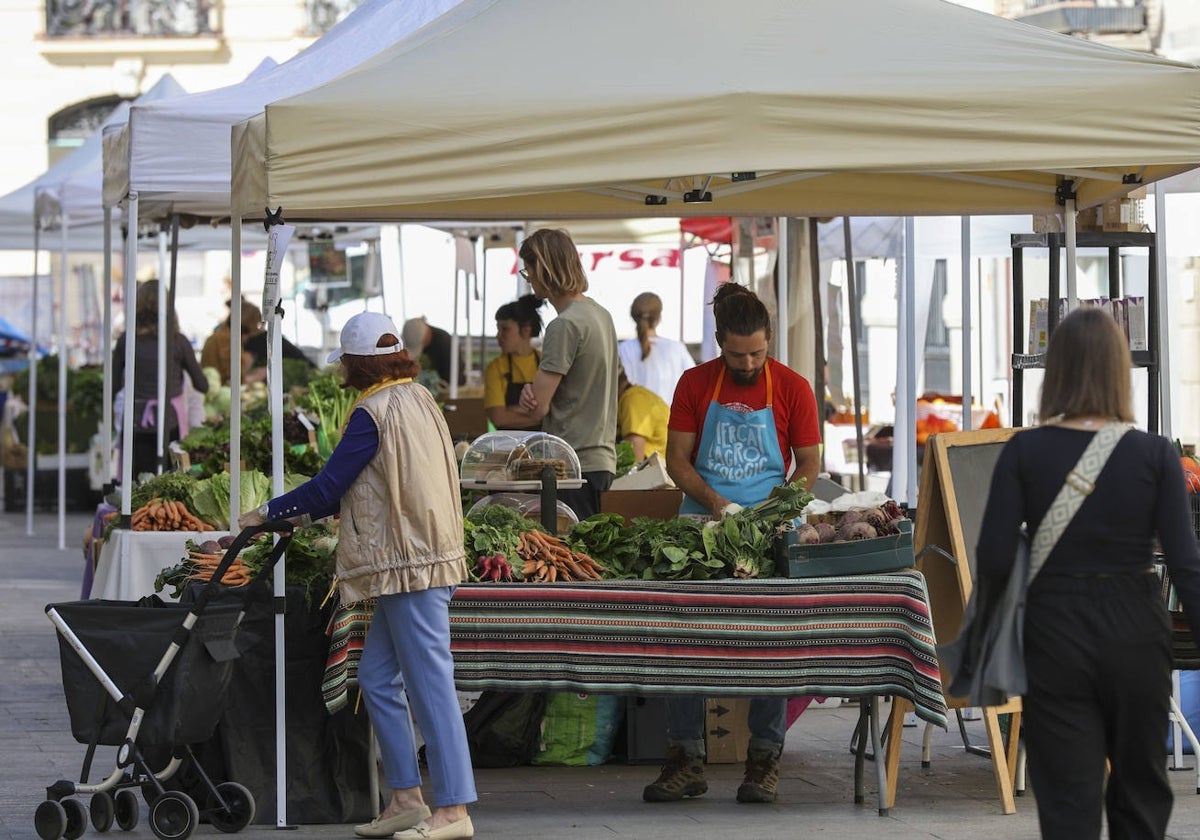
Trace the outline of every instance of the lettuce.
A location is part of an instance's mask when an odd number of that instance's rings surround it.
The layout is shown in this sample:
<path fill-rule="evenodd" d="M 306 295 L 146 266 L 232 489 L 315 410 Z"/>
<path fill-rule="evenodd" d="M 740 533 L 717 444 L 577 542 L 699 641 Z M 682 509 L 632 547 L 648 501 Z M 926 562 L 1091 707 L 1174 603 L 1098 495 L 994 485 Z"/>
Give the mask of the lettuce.
<path fill-rule="evenodd" d="M 220 530 L 229 530 L 231 524 L 229 519 L 230 497 L 230 473 L 223 472 L 193 483 L 189 500 L 192 508 L 200 517 Z M 241 473 L 238 512 L 245 513 L 271 500 L 271 480 L 258 470 L 250 470 Z"/>

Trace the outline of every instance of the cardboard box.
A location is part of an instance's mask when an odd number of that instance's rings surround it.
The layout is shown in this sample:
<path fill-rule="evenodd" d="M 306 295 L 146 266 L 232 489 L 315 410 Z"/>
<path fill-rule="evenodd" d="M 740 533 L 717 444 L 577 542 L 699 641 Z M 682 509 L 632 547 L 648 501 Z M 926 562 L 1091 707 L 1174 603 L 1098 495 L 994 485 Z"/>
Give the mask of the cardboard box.
<path fill-rule="evenodd" d="M 682 491 L 673 488 L 653 490 L 609 490 L 601 494 L 601 513 L 621 513 L 627 525 L 636 517 L 647 517 L 657 519 L 672 519 L 678 516 L 683 495 Z"/>
<path fill-rule="evenodd" d="M 706 706 L 705 725 L 706 763 L 713 764 L 740 763 L 745 761 L 750 737 L 748 722 L 749 698 L 710 698 L 705 701 Z"/>
<path fill-rule="evenodd" d="M 669 488 L 674 488 L 674 483 L 666 473 L 664 461 L 659 453 L 655 452 L 648 458 L 633 468 L 629 473 L 614 480 L 610 488 L 612 490 L 651 490 Z"/>
<path fill-rule="evenodd" d="M 835 543 L 801 544 L 796 541 L 795 531 L 788 531 L 775 538 L 773 544 L 777 573 L 792 578 L 878 573 L 911 568 L 915 562 L 912 541 L 913 522 L 906 520 L 900 523 L 901 534 L 872 539 Z"/>

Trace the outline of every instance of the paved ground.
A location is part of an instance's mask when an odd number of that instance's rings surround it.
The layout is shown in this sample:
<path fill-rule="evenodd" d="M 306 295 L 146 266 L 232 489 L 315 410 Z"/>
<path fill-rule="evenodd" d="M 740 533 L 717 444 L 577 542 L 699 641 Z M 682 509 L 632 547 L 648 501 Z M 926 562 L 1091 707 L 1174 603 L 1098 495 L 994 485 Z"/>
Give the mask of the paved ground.
<path fill-rule="evenodd" d="M 737 805 L 733 797 L 741 772 L 734 764 L 709 766 L 710 792 L 702 798 L 679 803 L 650 805 L 640 802 L 640 788 L 655 776 L 657 767 L 615 764 L 592 768 L 522 768 L 476 772 L 481 799 L 471 812 L 480 838 L 566 838 L 572 840 L 613 840 L 687 836 L 691 840 L 816 837 L 831 840 L 879 836 L 913 840 L 965 840 L 1037 838 L 1033 793 L 1019 799 L 1016 815 L 1001 815 L 988 760 L 965 752 L 957 731 L 934 733 L 932 767 L 920 768 L 921 728 L 906 729 L 897 805 L 883 818 L 876 812 L 873 766 L 867 765 L 866 804 L 853 803 L 853 760 L 848 746 L 858 711 L 849 705 L 809 709 L 789 732 L 779 802 L 766 806 Z M 57 550 L 57 523 L 52 513 L 35 516 L 35 537 L 26 537 L 24 514 L 0 514 L 0 747 L 0 840 L 36 839 L 32 817 L 50 781 L 77 776 L 84 752 L 69 733 L 54 630 L 43 614 L 45 604 L 77 599 L 82 562 L 79 544 L 91 517 L 75 513 L 68 517 L 68 550 Z M 1200 796 L 1195 795 L 1196 772 L 1183 770 L 1170 775 L 1178 796 L 1169 837 L 1200 839 Z M 291 837 L 351 837 L 349 825 L 297 827 Z M 985 740 L 980 722 L 967 722 L 969 736 L 978 744 Z M 251 826 L 241 833 L 252 838 L 277 830 L 274 826 Z M 144 818 L 131 834 L 139 839 L 154 837 Z M 220 836 L 212 826 L 202 825 L 195 836 Z M 109 770 L 112 758 L 101 757 L 96 766 Z"/>

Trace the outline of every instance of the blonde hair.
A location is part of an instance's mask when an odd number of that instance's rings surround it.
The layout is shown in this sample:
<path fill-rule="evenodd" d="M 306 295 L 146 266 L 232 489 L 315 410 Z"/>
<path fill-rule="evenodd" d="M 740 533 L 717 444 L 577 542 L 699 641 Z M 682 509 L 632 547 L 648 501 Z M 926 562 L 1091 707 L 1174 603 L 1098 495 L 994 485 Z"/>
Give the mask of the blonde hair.
<path fill-rule="evenodd" d="M 555 296 L 582 294 L 588 290 L 588 281 L 574 243 L 567 231 L 560 229 L 542 229 L 536 231 L 523 241 L 518 253 L 531 277 L 535 277 Z"/>
<path fill-rule="evenodd" d="M 663 305 L 660 297 L 652 292 L 643 292 L 635 297 L 631 305 L 630 314 L 636 325 L 638 341 L 641 347 L 642 354 L 641 358 L 645 360 L 650 355 L 652 348 L 651 337 L 655 329 L 660 322 Z"/>
<path fill-rule="evenodd" d="M 1046 422 L 1056 417 L 1097 416 L 1114 418 L 1126 422 L 1134 422 L 1130 378 L 1131 358 L 1126 337 L 1109 313 L 1101 308 L 1078 308 L 1065 317 L 1051 335 L 1045 355 L 1045 371 L 1039 404 L 1040 422 Z"/>

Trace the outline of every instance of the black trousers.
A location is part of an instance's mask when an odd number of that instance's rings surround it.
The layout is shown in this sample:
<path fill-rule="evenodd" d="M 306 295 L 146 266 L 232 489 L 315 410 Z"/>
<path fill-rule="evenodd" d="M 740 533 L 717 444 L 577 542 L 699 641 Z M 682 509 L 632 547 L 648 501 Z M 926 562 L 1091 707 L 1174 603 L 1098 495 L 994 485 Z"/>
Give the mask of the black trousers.
<path fill-rule="evenodd" d="M 1166 737 L 1171 686 L 1170 627 L 1156 575 L 1147 573 L 1109 576 L 1038 576 L 1031 586 L 1026 611 L 1024 640 L 1029 689 L 1024 699 L 1024 730 L 1028 751 L 1028 768 L 1043 837 L 1055 840 L 1090 840 L 1101 837 L 1101 814 L 1106 814 L 1111 840 L 1160 840 L 1164 837 L 1173 801 L 1166 771 Z M 1111 764 L 1106 785 L 1106 758 Z"/>
<path fill-rule="evenodd" d="M 609 489 L 614 477 L 612 472 L 583 472 L 581 476 L 585 482 L 583 486 L 577 489 L 566 490 L 562 489 L 558 490 L 558 499 L 571 508 L 580 521 L 600 512 L 600 497 L 603 492 Z"/>

